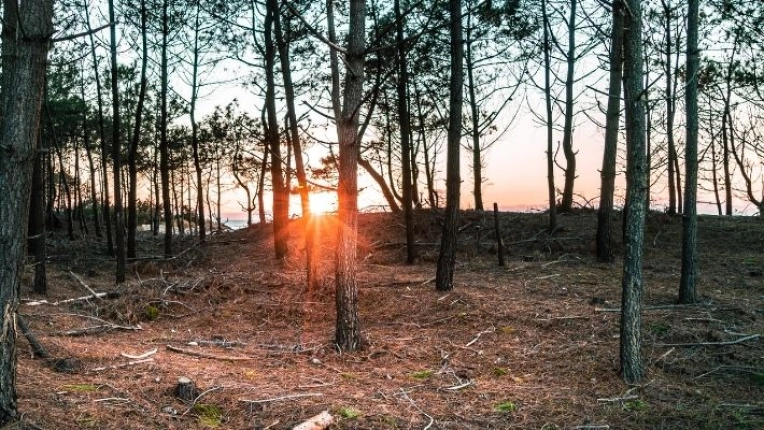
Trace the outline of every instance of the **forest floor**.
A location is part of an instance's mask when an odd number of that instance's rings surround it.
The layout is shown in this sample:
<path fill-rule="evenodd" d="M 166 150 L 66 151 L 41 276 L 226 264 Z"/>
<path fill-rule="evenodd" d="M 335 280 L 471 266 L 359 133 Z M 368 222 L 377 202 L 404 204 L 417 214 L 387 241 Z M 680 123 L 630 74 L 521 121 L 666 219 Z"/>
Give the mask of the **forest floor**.
<path fill-rule="evenodd" d="M 22 423 L 13 428 L 66 429 L 186 429 L 191 428 L 288 429 L 327 409 L 336 419 L 335 429 L 764 429 L 764 339 L 764 284 L 764 221 L 756 218 L 702 216 L 699 221 L 700 304 L 676 306 L 680 269 L 681 218 L 653 213 L 648 222 L 644 252 L 643 356 L 647 375 L 643 385 L 627 386 L 619 377 L 619 312 L 622 263 L 598 264 L 593 258 L 596 214 L 589 212 L 563 216 L 554 238 L 545 233 L 546 215 L 501 213 L 501 229 L 508 253 L 505 267 L 498 266 L 491 213 L 463 212 L 454 291 L 437 293 L 433 282 L 441 213 L 426 210 L 417 215 L 418 262 L 404 265 L 404 227 L 390 214 L 362 214 L 359 241 L 359 313 L 366 345 L 361 352 L 338 352 L 332 343 L 335 320 L 333 285 L 334 217 L 319 217 L 324 289 L 306 293 L 301 256 L 279 263 L 274 259 L 269 225 L 212 235 L 204 247 L 189 239 L 176 241 L 176 258 L 161 259 L 162 238 L 140 237 L 140 260 L 129 264 L 128 282 L 114 286 L 113 261 L 103 255 L 104 244 L 91 239 L 69 242 L 58 235 L 48 242 L 48 297 L 31 294 L 32 268 L 25 276 L 20 309 L 35 336 L 55 357 L 72 359 L 52 362 L 34 358 L 27 341 L 20 338 L 17 382 Z M 195 381 L 199 394 L 191 403 L 178 400 L 173 392 L 181 375 Z M 300 255 L 302 220 L 291 221 L 293 255 Z M 106 297 L 67 302 L 63 300 L 90 295 L 90 291 L 114 293 Z"/>

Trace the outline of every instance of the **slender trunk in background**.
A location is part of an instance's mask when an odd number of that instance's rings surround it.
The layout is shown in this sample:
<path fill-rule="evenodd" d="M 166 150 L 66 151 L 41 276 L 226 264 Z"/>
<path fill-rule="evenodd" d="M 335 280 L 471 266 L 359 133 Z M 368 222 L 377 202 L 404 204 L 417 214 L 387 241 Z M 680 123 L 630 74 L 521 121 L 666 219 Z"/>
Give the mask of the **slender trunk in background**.
<path fill-rule="evenodd" d="M 164 0 L 162 4 L 162 27 L 161 60 L 160 66 L 161 72 L 161 91 L 160 136 L 160 171 L 162 186 L 162 192 L 164 223 L 165 227 L 164 238 L 164 256 L 169 259 L 172 255 L 172 240 L 173 230 L 172 221 L 173 221 L 170 190 L 170 175 L 168 131 L 168 87 L 169 83 L 168 68 L 168 55 L 167 51 L 169 42 L 169 27 L 168 4 L 169 0 Z"/>
<path fill-rule="evenodd" d="M 400 126 L 402 183 L 402 201 L 404 208 L 404 222 L 406 233 L 406 264 L 413 264 L 416 258 L 414 231 L 412 188 L 410 124 L 410 116 L 408 108 L 408 99 L 407 95 L 408 77 L 407 52 L 403 33 L 406 19 L 401 15 L 400 0 L 394 0 L 394 6 L 396 21 L 396 34 L 398 73 L 397 92 L 397 103 Z"/>
<path fill-rule="evenodd" d="M 429 205 L 432 209 L 438 207 L 437 196 L 434 184 L 434 163 L 435 165 L 434 154 L 431 161 L 430 150 L 427 144 L 426 119 L 422 109 L 421 97 L 418 90 L 418 86 L 414 85 L 415 97 L 417 106 L 418 126 L 418 130 L 421 141 L 422 141 L 425 165 L 425 173 L 427 185 Z"/>
<path fill-rule="evenodd" d="M 74 144 L 74 159 L 75 163 L 74 170 L 75 194 L 75 203 L 76 213 L 80 227 L 81 235 L 88 239 L 89 231 L 84 213 L 84 204 L 82 196 L 82 180 L 80 170 L 80 149 L 74 137 L 71 138 Z"/>
<path fill-rule="evenodd" d="M 275 255 L 278 260 L 286 259 L 288 252 L 287 234 L 288 222 L 288 197 L 284 182 L 283 165 L 279 127 L 277 116 L 275 100 L 275 50 L 272 38 L 274 15 L 279 12 L 277 7 L 275 11 L 269 9 L 266 13 L 264 27 L 264 38 L 266 86 L 265 104 L 268 127 L 268 132 L 266 136 L 271 154 L 272 201 L 273 215 L 274 245 Z"/>
<path fill-rule="evenodd" d="M 552 101 L 551 88 L 551 50 L 549 21 L 547 7 L 547 0 L 542 0 L 543 41 L 544 47 L 544 87 L 546 107 L 547 133 L 547 162 L 549 213 L 549 223 L 548 230 L 551 235 L 557 228 L 557 214 L 556 195 L 554 175 L 553 123 Z"/>
<path fill-rule="evenodd" d="M 336 52 L 332 48 L 332 89 L 333 99 L 339 144 L 338 214 L 339 226 L 337 242 L 335 273 L 336 291 L 336 316 L 335 343 L 341 351 L 356 351 L 362 347 L 361 331 L 358 316 L 358 298 L 356 278 L 357 265 L 358 203 L 358 167 L 360 138 L 358 131 L 360 113 L 363 97 L 366 33 L 365 27 L 366 9 L 365 0 L 349 0 L 349 19 L 345 60 L 346 67 L 343 102 L 340 111 L 339 88 L 339 69 Z M 327 10 L 330 40 L 335 41 L 334 35 L 333 8 L 332 0 L 327 0 Z"/>
<path fill-rule="evenodd" d="M 29 215 L 28 246 L 28 255 L 34 257 L 35 273 L 33 290 L 35 294 L 47 295 L 46 259 L 45 238 L 46 240 L 44 213 L 45 209 L 44 204 L 44 165 L 43 161 L 44 155 L 40 150 L 42 149 L 42 142 L 41 133 L 38 133 L 37 142 L 36 146 L 39 152 L 35 153 L 32 180 L 31 195 Z"/>
<path fill-rule="evenodd" d="M 141 47 L 142 45 L 140 85 L 139 93 L 135 115 L 135 120 L 133 133 L 128 154 L 128 168 L 129 184 L 127 229 L 128 233 L 127 240 L 127 258 L 136 258 L 136 252 L 137 208 L 137 153 L 141 137 L 142 118 L 147 88 L 147 65 L 148 59 L 147 36 L 147 12 L 145 0 L 141 0 Z"/>
<path fill-rule="evenodd" d="M 470 107 L 471 123 L 472 157 L 473 181 L 473 193 L 475 210 L 484 211 L 482 195 L 482 159 L 480 143 L 479 116 L 478 104 L 476 97 L 474 74 L 474 66 L 472 54 L 472 49 L 473 41 L 471 37 L 472 27 L 471 22 L 472 14 L 467 12 L 467 17 L 465 51 L 465 65 L 467 73 L 468 103 Z"/>
<path fill-rule="evenodd" d="M 646 128 L 645 134 L 646 136 L 646 160 L 647 182 L 646 187 L 646 213 L 648 217 L 651 209 L 651 185 L 652 163 L 652 110 L 649 97 L 649 91 L 645 91 L 645 106 Z M 650 75 L 649 70 L 645 70 L 644 88 L 649 88 L 650 82 Z M 645 52 L 643 60 L 643 64 L 648 64 L 648 57 Z"/>
<path fill-rule="evenodd" d="M 576 22 L 576 14 L 577 0 L 570 0 L 570 12 L 568 24 L 568 51 L 566 57 L 567 64 L 565 109 L 565 113 L 562 145 L 564 154 L 566 161 L 564 186 L 560 209 L 563 212 L 570 212 L 572 207 L 574 188 L 574 184 L 576 176 L 576 154 L 573 148 L 573 119 L 574 101 L 573 96 L 574 74 L 574 70 L 576 59 L 576 46 L 575 42 Z"/>
<path fill-rule="evenodd" d="M 682 238 L 682 261 L 679 294 L 679 302 L 685 304 L 697 302 L 696 284 L 697 280 L 697 182 L 698 168 L 698 78 L 699 67 L 698 26 L 699 0 L 688 0 L 688 21 L 687 64 L 685 101 L 687 122 L 687 135 L 685 149 L 685 184 Z"/>
<path fill-rule="evenodd" d="M 626 128 L 627 146 L 627 196 L 625 220 L 625 247 L 622 284 L 622 295 L 620 329 L 620 368 L 622 376 L 626 383 L 632 384 L 637 383 L 644 378 L 644 370 L 641 353 L 641 313 L 643 284 L 642 275 L 642 261 L 646 202 L 645 193 L 647 186 L 647 178 L 645 148 L 645 115 L 643 78 L 642 33 L 642 11 L 640 0 L 626 0 L 630 13 L 626 14 L 624 55 L 625 69 L 624 77 L 625 85 Z"/>
<path fill-rule="evenodd" d="M 93 213 L 93 220 L 96 237 L 100 240 L 103 235 L 102 233 L 98 207 L 98 201 L 96 193 L 96 171 L 94 164 L 90 142 L 90 135 L 88 127 L 88 109 L 86 105 L 82 113 L 83 143 L 88 161 L 90 188 L 90 195 Z M 85 100 L 85 93 L 84 70 L 82 71 L 81 94 L 82 99 Z"/>
<path fill-rule="evenodd" d="M 676 148 L 673 134 L 674 132 L 675 107 L 675 90 L 673 89 L 672 82 L 674 76 L 672 72 L 671 61 L 673 43 L 671 33 L 671 7 L 663 0 L 663 4 L 666 22 L 665 27 L 666 47 L 664 72 L 666 79 L 665 101 L 666 105 L 666 121 L 668 145 L 668 181 L 669 201 L 668 214 L 673 215 L 677 213 L 677 201 L 676 165 L 675 161 L 677 157 Z"/>
<path fill-rule="evenodd" d="M 464 50 L 462 32 L 462 0 L 449 0 L 450 38 L 450 77 L 449 122 L 447 148 L 447 166 L 445 219 L 442 228 L 440 248 L 437 264 L 436 279 L 436 290 L 441 291 L 449 291 L 453 289 L 453 279 L 456 256 L 461 181 L 460 176 L 460 152 L 463 98 L 463 64 Z"/>
<path fill-rule="evenodd" d="M 295 104 L 294 84 L 292 80 L 290 59 L 289 42 L 285 40 L 280 17 L 277 0 L 268 0 L 275 10 L 274 21 L 274 31 L 279 54 L 287 112 L 288 131 L 291 137 L 292 146 L 294 155 L 296 173 L 299 189 L 303 221 L 305 228 L 305 246 L 307 285 L 309 289 L 314 290 L 320 286 L 320 278 L 319 267 L 316 261 L 315 238 L 316 233 L 312 217 L 310 202 L 310 190 L 308 184 L 298 126 L 297 114 Z M 289 19 L 286 23 L 289 29 Z"/>
<path fill-rule="evenodd" d="M 199 152 L 199 147 L 198 124 L 196 120 L 196 115 L 198 95 L 198 86 L 199 44 L 200 10 L 201 6 L 200 3 L 196 3 L 196 7 L 193 58 L 192 69 L 192 78 L 190 108 L 190 114 L 192 137 L 191 141 L 192 145 L 193 160 L 197 185 L 197 206 L 196 214 L 198 218 L 197 223 L 200 243 L 206 242 L 206 226 L 204 202 L 204 189 L 202 179 L 202 169 Z"/>
<path fill-rule="evenodd" d="M 101 160 L 102 176 L 103 212 L 107 241 L 107 255 L 115 255 L 112 230 L 110 192 L 108 166 L 108 160 L 109 158 L 106 143 L 105 120 L 103 112 L 103 101 L 98 58 L 96 52 L 96 44 L 89 17 L 88 2 L 83 2 L 85 9 L 84 14 L 89 37 L 91 54 L 94 66 L 93 67 L 97 98 Z"/>
<path fill-rule="evenodd" d="M 27 234 L 32 175 L 41 116 L 47 60 L 51 36 L 54 32 L 52 22 L 53 0 L 26 0 L 19 9 L 17 1 L 3 0 L 3 20 L 1 54 L 2 82 L 0 86 L 0 104 L 3 114 L 0 124 L 0 204 L 0 241 L 2 248 L 0 259 L 0 322 L 2 329 L 0 333 L 0 428 L 18 418 L 16 383 L 17 352 L 16 348 L 17 332 L 16 312 L 19 304 L 20 285 L 25 263 L 25 247 Z"/>
<path fill-rule="evenodd" d="M 115 278 L 117 283 L 125 282 L 126 276 L 125 233 L 125 225 L 123 209 L 121 171 L 122 162 L 121 145 L 121 131 L 119 97 L 118 85 L 116 27 L 116 23 L 114 7 L 114 0 L 109 0 L 110 34 L 111 68 L 111 85 L 112 93 L 113 123 L 112 145 L 114 169 L 114 198 L 115 232 L 116 269 Z"/>
<path fill-rule="evenodd" d="M 717 208 L 717 212 L 719 216 L 723 215 L 722 207 L 719 190 L 719 180 L 717 171 L 718 165 L 717 155 L 716 150 L 716 135 L 713 131 L 713 121 L 709 115 L 709 120 L 711 133 L 712 137 L 710 144 L 711 148 L 712 174 L 712 183 L 715 201 Z"/>
<path fill-rule="evenodd" d="M 56 131 L 47 102 L 47 94 L 45 102 L 44 100 L 43 110 L 50 129 L 50 133 L 51 141 L 57 157 L 60 172 L 59 175 L 59 183 L 63 186 L 66 198 L 66 214 L 68 239 L 72 241 L 76 240 L 73 229 L 73 222 L 72 203 L 71 192 L 63 160 L 63 155 L 58 140 Z"/>
<path fill-rule="evenodd" d="M 613 255 L 611 233 L 611 220 L 613 211 L 616 169 L 616 161 L 620 119 L 622 76 L 622 56 L 624 16 L 620 0 L 613 2 L 611 33 L 610 37 L 611 41 L 609 60 L 610 68 L 608 101 L 606 114 L 605 137 L 605 143 L 601 173 L 601 179 L 600 200 L 598 212 L 596 240 L 596 260 L 602 262 L 613 262 Z"/>

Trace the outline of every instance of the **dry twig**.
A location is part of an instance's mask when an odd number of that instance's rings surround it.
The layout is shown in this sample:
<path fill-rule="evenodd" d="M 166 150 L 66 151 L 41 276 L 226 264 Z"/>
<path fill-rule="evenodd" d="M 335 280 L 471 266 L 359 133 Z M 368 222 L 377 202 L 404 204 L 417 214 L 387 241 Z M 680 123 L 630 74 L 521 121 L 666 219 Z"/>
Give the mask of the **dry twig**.
<path fill-rule="evenodd" d="M 189 350 L 167 345 L 166 348 L 171 351 L 184 354 L 201 358 L 206 358 L 211 359 L 233 361 L 246 361 L 255 360 L 255 357 L 239 356 L 227 356 L 194 351 Z"/>

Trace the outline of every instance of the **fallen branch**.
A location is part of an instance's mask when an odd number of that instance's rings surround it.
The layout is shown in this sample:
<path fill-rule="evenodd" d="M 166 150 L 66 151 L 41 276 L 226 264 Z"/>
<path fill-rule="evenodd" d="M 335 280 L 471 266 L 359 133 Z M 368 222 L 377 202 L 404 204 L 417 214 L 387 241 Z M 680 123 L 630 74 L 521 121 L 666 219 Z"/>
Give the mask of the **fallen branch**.
<path fill-rule="evenodd" d="M 704 304 L 684 304 L 666 305 L 644 306 L 640 309 L 643 311 L 662 310 L 673 310 L 704 306 Z M 621 312 L 621 308 L 595 308 L 594 311 L 597 312 Z"/>
<path fill-rule="evenodd" d="M 119 369 L 121 368 L 133 366 L 145 363 L 152 362 L 155 360 L 152 358 L 147 358 L 147 359 L 132 361 L 124 363 L 113 365 L 100 367 L 92 369 L 85 373 L 92 373 L 99 372 L 107 370 Z"/>
<path fill-rule="evenodd" d="M 457 391 L 463 388 L 465 388 L 473 384 L 473 382 L 472 381 L 468 381 L 466 382 L 455 386 L 447 387 L 446 387 L 442 389 L 453 391 Z"/>
<path fill-rule="evenodd" d="M 87 292 L 91 293 L 92 297 L 94 297 L 98 298 L 102 301 L 102 297 L 98 297 L 98 293 L 97 293 L 92 289 L 77 275 L 72 271 L 69 271 L 69 273 Z"/>
<path fill-rule="evenodd" d="M 107 332 L 114 330 L 137 331 L 144 330 L 140 325 L 134 326 L 125 326 L 110 324 L 105 324 L 103 325 L 94 326 L 54 333 L 52 334 L 63 336 L 69 336 L 73 337 L 82 336 Z"/>
<path fill-rule="evenodd" d="M 625 401 L 634 400 L 639 398 L 639 396 L 635 395 L 623 395 L 625 396 L 621 396 L 609 398 L 603 398 L 597 399 L 598 402 L 607 403 L 621 402 Z"/>
<path fill-rule="evenodd" d="M 408 400 L 417 410 L 428 418 L 429 418 L 429 423 L 422 429 L 424 430 L 428 430 L 434 423 L 434 418 L 430 415 L 428 414 L 411 399 L 407 394 L 403 388 L 400 388 L 400 390 L 406 400 Z"/>
<path fill-rule="evenodd" d="M 495 332 L 496 328 L 494 327 L 489 327 L 491 328 L 485 330 L 478 333 L 476 337 L 466 344 L 465 347 L 469 347 L 478 341 L 480 337 L 484 334 Z"/>
<path fill-rule="evenodd" d="M 110 292 L 102 292 L 91 295 L 69 299 L 54 302 L 50 302 L 46 300 L 32 301 L 23 304 L 27 306 L 37 306 L 47 304 L 55 306 L 89 300 L 96 298 L 108 298 L 110 299 L 119 297 L 122 293 L 115 291 Z"/>
<path fill-rule="evenodd" d="M 239 399 L 240 402 L 254 404 L 258 404 L 275 402 L 294 399 L 298 398 L 313 397 L 318 397 L 323 396 L 323 393 L 304 393 L 300 394 L 296 394 L 286 395 L 278 397 L 257 400 Z"/>
<path fill-rule="evenodd" d="M 704 346 L 725 346 L 737 344 L 752 340 L 758 339 L 761 336 L 758 334 L 751 334 L 743 337 L 732 341 L 716 342 L 709 342 L 687 343 L 678 343 L 654 344 L 654 346 L 661 347 L 681 347 Z"/>
<path fill-rule="evenodd" d="M 123 352 L 120 355 L 126 358 L 130 359 L 139 360 L 144 359 L 148 357 L 157 353 L 159 349 L 155 348 L 154 349 L 138 355 L 133 355 L 127 354 Z"/>
<path fill-rule="evenodd" d="M 194 351 L 189 350 L 167 345 L 166 348 L 171 351 L 188 355 L 203 358 L 230 361 L 246 361 L 255 360 L 255 357 L 237 356 L 227 356 Z"/>
<path fill-rule="evenodd" d="M 323 430 L 331 426 L 334 422 L 334 418 L 328 411 L 324 411 L 319 414 L 299 424 L 292 429 L 295 430 Z"/>

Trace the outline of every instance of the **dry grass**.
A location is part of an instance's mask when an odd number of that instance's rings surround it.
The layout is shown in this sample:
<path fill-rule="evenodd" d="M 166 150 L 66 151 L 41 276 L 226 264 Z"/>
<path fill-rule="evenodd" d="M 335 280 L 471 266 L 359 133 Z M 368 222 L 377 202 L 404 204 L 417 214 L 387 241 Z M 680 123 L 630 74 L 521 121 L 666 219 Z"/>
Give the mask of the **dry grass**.
<path fill-rule="evenodd" d="M 257 227 L 215 236 L 202 248 L 187 240 L 177 245 L 185 253 L 170 261 L 154 259 L 133 263 L 129 284 L 113 287 L 113 263 L 99 254 L 101 244 L 81 242 L 52 244 L 49 271 L 49 302 L 88 294 L 68 272 L 77 273 L 93 290 L 122 292 L 118 298 L 64 305 L 20 306 L 37 337 L 57 356 L 77 358 L 79 366 L 74 373 L 56 373 L 42 360 L 34 359 L 22 341 L 18 373 L 19 404 L 26 428 L 177 429 L 197 428 L 286 429 L 327 408 L 339 419 L 337 429 L 489 429 L 526 428 L 697 429 L 764 428 L 764 343 L 760 338 L 725 346 L 661 346 L 667 344 L 733 341 L 747 334 L 764 334 L 764 227 L 759 219 L 704 217 L 700 219 L 700 305 L 672 308 L 679 277 L 680 219 L 655 214 L 649 222 L 645 252 L 645 306 L 643 326 L 644 356 L 649 375 L 643 385 L 629 388 L 618 377 L 618 313 L 597 310 L 620 305 L 620 266 L 593 262 L 594 215 L 585 213 L 561 218 L 562 229 L 552 238 L 543 231 L 546 221 L 542 214 L 502 214 L 502 230 L 510 252 L 507 267 L 496 266 L 490 218 L 475 212 L 464 213 L 455 291 L 445 294 L 436 292 L 432 283 L 439 230 L 439 213 L 425 212 L 418 215 L 419 263 L 403 266 L 403 227 L 388 214 L 363 214 L 359 252 L 360 315 L 367 346 L 361 353 L 338 353 L 331 343 L 335 318 L 332 288 L 332 224 L 324 221 L 321 234 L 325 289 L 305 293 L 299 256 L 280 264 L 273 259 L 268 228 Z M 194 406 L 175 399 L 173 391 L 178 376 L 194 379 L 202 394 Z M 74 337 L 63 332 L 104 324 L 87 316 L 142 330 L 120 329 Z M 153 361 L 112 369 L 94 370 L 131 362 L 120 353 L 136 355 L 157 348 Z M 161 241 L 146 237 L 141 239 L 142 255 L 159 255 Z M 300 221 L 292 222 L 292 250 L 300 249 Z M 168 345 L 203 356 L 168 351 Z"/>

